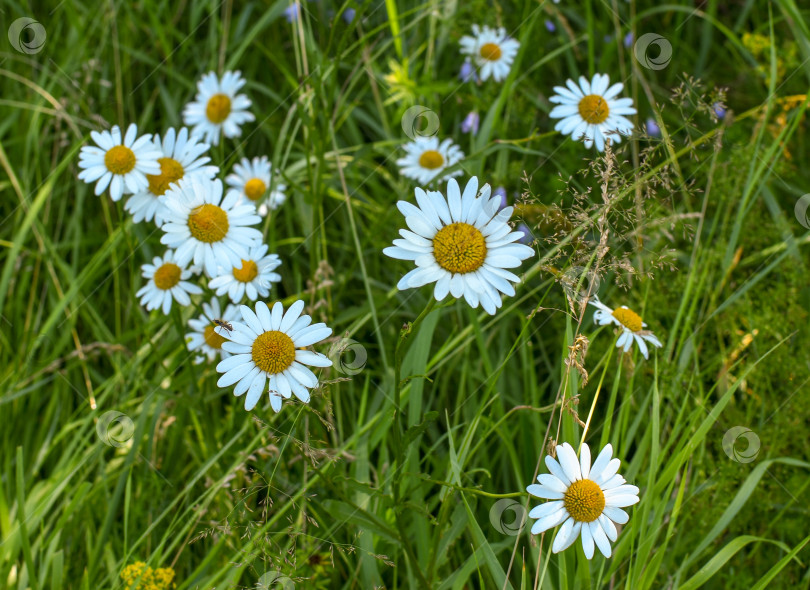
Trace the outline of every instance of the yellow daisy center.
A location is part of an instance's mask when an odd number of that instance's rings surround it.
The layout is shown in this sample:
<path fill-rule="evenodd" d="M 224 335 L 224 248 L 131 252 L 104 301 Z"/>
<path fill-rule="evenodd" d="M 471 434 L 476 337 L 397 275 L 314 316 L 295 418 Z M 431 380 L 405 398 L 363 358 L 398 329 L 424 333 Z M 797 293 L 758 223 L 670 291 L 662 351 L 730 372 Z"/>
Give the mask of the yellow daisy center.
<path fill-rule="evenodd" d="M 489 61 L 496 61 L 500 59 L 502 55 L 502 51 L 500 47 L 495 43 L 487 43 L 482 45 L 479 52 L 481 57 Z"/>
<path fill-rule="evenodd" d="M 168 188 L 170 184 L 176 182 L 184 176 L 184 170 L 182 165 L 174 159 L 165 157 L 158 159 L 162 172 L 158 175 L 146 175 L 149 183 L 149 190 L 153 195 L 160 196 L 164 194 Z"/>
<path fill-rule="evenodd" d="M 212 348 L 217 350 L 221 349 L 223 343 L 229 340 L 220 335 L 215 331 L 215 327 L 211 325 L 207 325 L 204 331 L 204 338 L 207 345 Z"/>
<path fill-rule="evenodd" d="M 123 145 L 117 145 L 109 149 L 105 154 L 105 165 L 108 170 L 114 174 L 123 175 L 127 174 L 135 167 L 136 159 L 134 152 L 129 148 Z"/>
<path fill-rule="evenodd" d="M 605 506 L 605 497 L 600 485 L 589 479 L 584 479 L 573 482 L 566 491 L 563 498 L 564 505 L 568 513 L 573 517 L 575 521 L 588 523 L 597 519 L 602 512 Z"/>
<path fill-rule="evenodd" d="M 212 204 L 205 204 L 194 209 L 189 216 L 188 221 L 188 225 L 191 235 L 201 242 L 210 243 L 218 242 L 222 240 L 228 232 L 229 226 L 228 216 L 222 208 Z"/>
<path fill-rule="evenodd" d="M 600 95 L 592 94 L 586 96 L 580 100 L 578 107 L 579 113 L 586 122 L 593 124 L 601 124 L 606 120 L 609 114 L 609 108 L 606 100 Z"/>
<path fill-rule="evenodd" d="M 437 150 L 427 150 L 419 157 L 419 165 L 424 168 L 431 169 L 437 169 L 444 165 L 444 158 Z"/>
<path fill-rule="evenodd" d="M 257 178 L 252 178 L 245 183 L 244 191 L 246 195 L 250 200 L 255 201 L 259 200 L 264 194 L 267 188 L 264 182 Z"/>
<path fill-rule="evenodd" d="M 231 101 L 230 97 L 224 94 L 214 94 L 208 101 L 206 108 L 206 115 L 209 121 L 216 124 L 219 124 L 226 120 L 231 111 Z"/>
<path fill-rule="evenodd" d="M 267 331 L 258 336 L 252 346 L 251 355 L 253 361 L 259 369 L 269 374 L 275 374 L 280 373 L 290 367 L 295 359 L 295 349 L 293 341 L 286 333 L 279 331 Z"/>
<path fill-rule="evenodd" d="M 476 270 L 484 264 L 487 252 L 486 241 L 482 233 L 475 227 L 466 223 L 457 222 L 446 226 L 439 230 L 433 239 L 433 250 L 436 261 L 441 267 L 453 273 L 468 273 Z"/>
<path fill-rule="evenodd" d="M 249 283 L 258 276 L 258 270 L 256 262 L 252 260 L 247 260 L 242 259 L 242 268 L 233 267 L 233 275 L 236 280 L 245 283 Z"/>
<path fill-rule="evenodd" d="M 612 313 L 613 317 L 629 330 L 633 332 L 638 332 L 642 330 L 642 318 L 637 314 L 631 310 L 626 308 L 617 308 Z"/>
<path fill-rule="evenodd" d="M 157 288 L 165 291 L 171 289 L 179 283 L 181 276 L 181 270 L 179 266 L 173 263 L 169 263 L 167 262 L 157 269 L 154 274 L 153 279 Z"/>

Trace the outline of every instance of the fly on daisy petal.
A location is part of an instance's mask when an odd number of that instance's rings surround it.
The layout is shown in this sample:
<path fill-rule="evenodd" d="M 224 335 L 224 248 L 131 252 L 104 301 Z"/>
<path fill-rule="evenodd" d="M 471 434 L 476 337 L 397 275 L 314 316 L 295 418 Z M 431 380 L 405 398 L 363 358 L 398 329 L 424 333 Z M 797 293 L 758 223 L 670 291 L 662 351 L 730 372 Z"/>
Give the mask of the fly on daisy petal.
<path fill-rule="evenodd" d="M 246 258 L 241 261 L 241 265 L 230 267 L 226 270 L 221 268 L 221 274 L 209 281 L 209 288 L 214 289 L 219 296 L 227 293 L 232 302 L 237 303 L 241 302 L 245 295 L 253 302 L 260 297 L 268 297 L 272 283 L 280 281 L 282 276 L 272 271 L 282 264 L 277 254 L 267 254 L 268 246 L 263 244 L 251 249 Z"/>
<path fill-rule="evenodd" d="M 271 405 L 275 412 L 280 411 L 282 398 L 287 399 L 294 395 L 305 404 L 310 401 L 310 389 L 318 386 L 318 378 L 306 365 L 318 367 L 328 367 L 333 364 L 325 355 L 304 349 L 327 338 L 333 333 L 324 323 L 312 324 L 310 316 L 301 314 L 305 304 L 299 300 L 290 306 L 285 313 L 281 303 L 276 301 L 271 311 L 264 302 L 258 302 L 254 311 L 244 305 L 240 307 L 243 322 L 231 321 L 233 331 L 228 341 L 221 346 L 233 355 L 217 364 L 216 370 L 223 374 L 217 382 L 218 387 L 227 387 L 235 384 L 234 393 L 237 397 L 246 394 L 245 409 L 250 410 L 256 406 L 264 390 L 268 385 Z"/>
<path fill-rule="evenodd" d="M 222 344 L 228 340 L 226 331 L 216 324 L 217 320 L 228 323 L 241 317 L 236 305 L 228 304 L 222 312 L 218 298 L 214 297 L 210 302 L 202 302 L 203 314 L 197 318 L 190 319 L 188 323 L 193 332 L 185 334 L 188 351 L 202 353 L 195 356 L 194 363 L 198 364 L 207 358 L 208 362 L 212 362 L 218 356 L 222 359 L 230 357 L 229 353 L 222 348 Z"/>
<path fill-rule="evenodd" d="M 633 123 L 624 116 L 637 114 L 631 98 L 617 98 L 623 87 L 622 82 L 609 86 L 609 77 L 605 74 L 596 74 L 590 82 L 584 76 L 580 76 L 578 85 L 571 79 L 567 80 L 566 87 L 559 86 L 553 87 L 557 94 L 549 98 L 550 102 L 559 104 L 549 114 L 550 118 L 561 119 L 555 126 L 555 130 L 576 140 L 584 139 L 587 148 L 595 145 L 598 151 L 603 151 L 607 137 L 613 144 L 620 143 L 622 135 L 629 135 L 633 129 Z"/>
<path fill-rule="evenodd" d="M 663 345 L 652 332 L 644 329 L 647 325 L 638 314 L 625 306 L 616 309 L 612 309 L 602 303 L 597 298 L 589 302 L 597 308 L 594 314 L 594 321 L 599 325 L 607 325 L 612 324 L 621 327 L 622 331 L 615 345 L 628 353 L 634 341 L 638 344 L 640 351 L 646 360 L 648 357 L 648 351 L 647 342 L 659 348 Z"/>
<path fill-rule="evenodd" d="M 185 268 L 185 264 L 178 262 L 175 253 L 168 249 L 162 257 L 154 257 L 152 264 L 142 264 L 142 276 L 148 280 L 148 284 L 138 290 L 136 294 L 148 311 L 161 308 L 165 315 L 169 314 L 173 300 L 184 306 L 191 304 L 189 294 L 202 294 L 202 288 L 186 281 L 192 276 L 191 271 Z"/>
<path fill-rule="evenodd" d="M 520 46 L 518 41 L 507 36 L 506 31 L 503 27 L 492 29 L 488 26 L 472 25 L 473 36 L 463 36 L 460 41 L 462 54 L 469 56 L 477 67 L 480 78 L 483 82 L 491 76 L 497 83 L 503 80 L 508 76 L 512 64 Z"/>
<path fill-rule="evenodd" d="M 443 180 L 463 174 L 463 170 L 457 170 L 452 173 L 441 175 L 445 169 L 454 165 L 463 159 L 464 155 L 460 148 L 454 144 L 451 139 L 446 139 L 440 143 L 438 137 L 416 137 L 415 140 L 403 146 L 406 152 L 405 156 L 396 161 L 402 175 L 415 180 L 419 183 L 425 185 L 434 180 Z"/>
<path fill-rule="evenodd" d="M 154 135 L 154 142 L 162 154 L 158 160 L 161 172 L 157 175 L 147 174 L 148 186 L 145 190 L 135 194 L 126 201 L 125 209 L 132 214 L 134 222 L 150 221 L 154 218 L 156 225 L 161 226 L 163 222 L 164 206 L 159 199 L 168 189 L 169 185 L 186 177 L 197 176 L 210 180 L 214 178 L 219 170 L 216 166 L 206 165 L 211 159 L 204 155 L 210 146 L 199 141 L 197 137 L 189 137 L 189 130 L 184 127 L 177 131 L 171 127 L 162 139 L 158 134 Z"/>
<path fill-rule="evenodd" d="M 95 194 L 99 195 L 109 187 L 110 197 L 116 202 L 125 194 L 139 193 L 148 187 L 147 174 L 160 174 L 161 169 L 158 160 L 163 154 L 153 143 L 151 133 L 138 137 L 136 124 L 130 124 L 123 138 L 120 129 L 116 124 L 110 131 L 91 132 L 92 140 L 100 147 L 86 146 L 81 148 L 79 166 L 82 170 L 77 177 L 87 183 L 96 182 Z"/>
<path fill-rule="evenodd" d="M 207 143 L 218 146 L 221 133 L 230 138 L 241 136 L 241 125 L 255 120 L 254 115 L 247 110 L 253 104 L 244 94 L 236 94 L 246 82 L 239 71 L 226 71 L 221 79 L 213 72 L 206 73 L 198 83 L 198 91 L 194 101 L 187 104 L 183 112 L 184 125 L 193 126 L 192 134 L 202 136 Z"/>
<path fill-rule="evenodd" d="M 551 500 L 535 507 L 529 513 L 529 517 L 538 520 L 532 525 L 531 533 L 536 535 L 562 524 L 552 544 L 552 553 L 558 553 L 569 547 L 580 537 L 585 555 L 589 560 L 593 557 L 595 545 L 606 558 L 612 555 L 611 543 L 617 540 L 618 532 L 614 523 L 623 524 L 628 523 L 629 515 L 622 509 L 635 504 L 639 501 L 639 489 L 635 486 L 626 484 L 625 479 L 617 473 L 621 463 L 619 459 L 612 457 L 613 450 L 610 444 L 606 445 L 592 464 L 589 446 L 583 442 L 579 459 L 570 443 L 557 446 L 557 460 L 546 455 L 545 463 L 550 473 L 537 476 L 538 483 L 527 486 L 527 492 L 533 496 Z"/>
<path fill-rule="evenodd" d="M 259 215 L 264 216 L 270 211 L 278 208 L 286 199 L 284 192 L 286 186 L 282 183 L 276 182 L 273 189 L 268 196 L 267 192 L 271 185 L 272 175 L 272 167 L 266 155 L 260 158 L 256 157 L 251 160 L 244 158 L 234 165 L 232 172 L 225 179 L 226 184 L 238 193 L 241 197 L 257 206 Z"/>
<path fill-rule="evenodd" d="M 385 254 L 393 258 L 414 261 L 417 268 L 407 273 L 396 286 L 401 290 L 418 287 L 435 282 L 434 297 L 440 302 L 450 293 L 456 298 L 464 297 L 471 307 L 476 308 L 479 304 L 491 315 L 502 305 L 501 293 L 511 297 L 516 293 L 511 282 L 519 282 L 520 278 L 505 269 L 519 267 L 521 262 L 534 254 L 534 249 L 517 242 L 524 234 L 512 230 L 508 223 L 514 207 L 500 208 L 500 196 L 491 197 L 490 185 L 486 184 L 478 192 L 478 178 L 472 176 L 462 193 L 455 179 L 448 181 L 447 198 L 437 191 L 427 192 L 420 188 L 415 189 L 417 206 L 401 200 L 397 205 L 410 230 L 400 230 L 401 239 L 394 240 L 394 246 L 383 249 Z"/>
<path fill-rule="evenodd" d="M 239 196 L 231 193 L 223 199 L 223 186 L 221 181 L 193 178 L 184 178 L 174 185 L 160 198 L 166 206 L 165 216 L 166 220 L 162 227 L 164 233 L 161 242 L 176 250 L 177 261 L 184 265 L 193 260 L 195 266 L 202 265 L 210 278 L 217 276 L 219 267 L 241 267 L 243 259 L 247 258 L 249 249 L 261 243 L 261 232 L 248 226 L 258 224 L 261 220 L 252 204 L 238 205 Z"/>

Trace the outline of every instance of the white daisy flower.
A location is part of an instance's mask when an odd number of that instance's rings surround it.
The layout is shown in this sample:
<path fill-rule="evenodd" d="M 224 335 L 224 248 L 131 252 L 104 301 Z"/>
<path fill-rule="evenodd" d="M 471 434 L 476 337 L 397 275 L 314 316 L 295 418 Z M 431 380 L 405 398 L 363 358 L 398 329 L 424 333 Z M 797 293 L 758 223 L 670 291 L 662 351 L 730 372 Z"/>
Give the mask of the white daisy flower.
<path fill-rule="evenodd" d="M 249 248 L 261 244 L 262 232 L 246 226 L 258 224 L 261 220 L 252 204 L 237 205 L 238 195 L 230 194 L 223 199 L 223 185 L 219 179 L 214 180 L 185 178 L 170 187 L 161 198 L 166 207 L 165 216 L 166 221 L 162 227 L 164 233 L 161 242 L 176 250 L 177 263 L 184 265 L 193 260 L 194 265 L 202 265 L 209 278 L 217 276 L 218 267 L 228 267 L 241 266 L 242 260 L 248 257 Z"/>
<path fill-rule="evenodd" d="M 188 129 L 184 127 L 178 132 L 173 128 L 169 128 L 162 141 L 157 133 L 154 137 L 154 144 L 163 152 L 158 160 L 160 167 L 160 173 L 156 175 L 147 174 L 148 188 L 134 195 L 127 200 L 125 209 L 132 214 L 134 222 L 150 221 L 154 218 L 156 225 L 161 226 L 163 222 L 164 206 L 159 199 L 166 191 L 170 185 L 185 177 L 195 175 L 211 180 L 218 174 L 218 167 L 206 165 L 211 158 L 203 155 L 211 146 L 199 142 L 199 138 L 194 136 L 190 138 Z"/>
<path fill-rule="evenodd" d="M 87 183 L 96 182 L 95 194 L 99 195 L 109 186 L 110 195 L 114 202 L 120 200 L 123 194 L 143 192 L 148 186 L 147 174 L 160 174 L 160 166 L 158 160 L 162 154 L 152 142 L 151 133 L 137 137 L 137 126 L 133 123 L 128 128 L 123 139 L 120 128 L 116 125 L 109 131 L 91 131 L 91 138 L 100 147 L 86 146 L 81 148 L 79 166 L 82 170 L 77 177 Z"/>
<path fill-rule="evenodd" d="M 226 351 L 221 347 L 223 343 L 228 341 L 226 330 L 214 324 L 212 320 L 221 320 L 228 323 L 240 317 L 237 306 L 229 304 L 222 313 L 219 301 L 215 296 L 210 303 L 203 302 L 203 314 L 197 318 L 191 318 L 188 323 L 193 331 L 186 334 L 186 342 L 189 351 L 197 351 L 202 354 L 195 356 L 194 363 L 198 364 L 207 358 L 208 362 L 212 362 L 218 355 L 221 360 L 232 356 Z"/>
<path fill-rule="evenodd" d="M 400 200 L 397 205 L 411 231 L 400 230 L 401 239 L 394 240 L 394 246 L 383 249 L 385 254 L 393 258 L 415 261 L 417 268 L 407 273 L 396 286 L 401 290 L 418 287 L 435 281 L 434 296 L 440 302 L 450 293 L 458 299 L 463 296 L 474 309 L 479 304 L 491 315 L 502 303 L 500 292 L 512 297 L 516 292 L 510 281 L 519 282 L 519 277 L 504 269 L 517 267 L 535 253 L 531 247 L 516 243 L 524 234 L 514 232 L 507 222 L 514 209 L 510 206 L 499 210 L 501 199 L 497 196 L 490 198 L 490 186 L 486 183 L 478 193 L 478 177 L 471 177 L 462 194 L 454 178 L 448 182 L 447 199 L 438 191 L 426 192 L 420 188 L 414 189 L 418 206 Z"/>
<path fill-rule="evenodd" d="M 244 158 L 238 163 L 234 165 L 232 173 L 226 177 L 225 182 L 244 199 L 248 200 L 258 206 L 258 211 L 261 216 L 265 216 L 268 211 L 275 210 L 287 199 L 283 191 L 287 188 L 284 184 L 277 182 L 267 198 L 263 200 L 272 181 L 272 167 L 267 157 L 250 159 Z"/>
<path fill-rule="evenodd" d="M 507 36 L 506 31 L 503 27 L 492 29 L 488 26 L 472 25 L 473 36 L 463 36 L 460 41 L 462 54 L 470 56 L 476 65 L 481 80 L 485 81 L 491 76 L 496 82 L 500 82 L 508 76 L 512 64 L 520 46 L 518 41 Z"/>
<path fill-rule="evenodd" d="M 406 156 L 396 161 L 402 175 L 415 180 L 421 184 L 427 184 L 435 179 L 440 181 L 463 174 L 461 169 L 438 178 L 442 171 L 456 164 L 464 158 L 464 154 L 458 146 L 454 145 L 452 139 L 447 139 L 440 143 L 438 137 L 432 137 L 418 137 L 413 141 L 403 146 L 406 152 Z"/>
<path fill-rule="evenodd" d="M 594 321 L 599 325 L 605 325 L 614 324 L 623 330 L 616 342 L 617 347 L 623 348 L 624 352 L 628 352 L 634 340 L 638 345 L 641 352 L 645 359 L 648 359 L 648 348 L 645 341 L 659 348 L 663 345 L 652 332 L 644 329 L 647 325 L 640 316 L 626 306 L 621 307 L 614 310 L 603 304 L 597 298 L 589 302 L 597 308 L 594 314 Z"/>
<path fill-rule="evenodd" d="M 209 281 L 209 288 L 215 290 L 217 295 L 227 294 L 233 303 L 240 303 L 246 294 L 249 299 L 254 301 L 260 297 L 264 298 L 269 295 L 271 283 L 281 281 L 281 276 L 273 271 L 281 264 L 279 257 L 275 254 L 267 255 L 268 245 L 262 244 L 250 249 L 247 257 L 242 259 L 240 267 L 233 266 L 226 269 L 220 268 L 221 274 Z"/>
<path fill-rule="evenodd" d="M 255 120 L 254 115 L 246 110 L 253 104 L 244 94 L 235 94 L 246 82 L 239 71 L 226 71 L 220 80 L 214 72 L 206 73 L 198 83 L 198 90 L 195 100 L 185 106 L 183 114 L 184 123 L 189 126 L 193 126 L 192 135 L 202 135 L 207 143 L 218 146 L 221 132 L 228 138 L 241 136 L 241 125 Z"/>
<path fill-rule="evenodd" d="M 622 509 L 637 503 L 639 490 L 635 485 L 625 485 L 625 479 L 617 473 L 621 461 L 616 458 L 611 459 L 613 450 L 609 443 L 604 447 L 592 465 L 590 450 L 587 444 L 583 444 L 579 460 L 571 444 L 565 443 L 556 447 L 557 460 L 548 455 L 544 459 L 550 473 L 541 475 L 537 478 L 539 483 L 527 486 L 528 493 L 536 497 L 553 500 L 533 508 L 528 516 L 539 520 L 532 525 L 531 533 L 536 535 L 561 524 L 552 546 L 552 552 L 557 553 L 569 547 L 581 536 L 583 549 L 588 560 L 593 557 L 595 544 L 606 558 L 612 555 L 611 541 L 616 541 L 618 532 L 614 523 L 623 524 L 628 523 L 629 515 Z"/>
<path fill-rule="evenodd" d="M 283 397 L 289 399 L 293 393 L 301 402 L 308 403 L 311 397 L 308 389 L 318 386 L 318 377 L 304 365 L 328 367 L 333 364 L 325 355 L 304 349 L 330 336 L 333 330 L 322 323 L 312 325 L 310 316 L 301 314 L 305 303 L 299 300 L 289 307 L 285 314 L 281 302 L 276 302 L 271 311 L 264 302 L 257 302 L 255 313 L 243 304 L 240 309 L 244 323 L 232 322 L 233 332 L 230 336 L 230 342 L 223 343 L 223 349 L 235 355 L 218 363 L 216 371 L 224 373 L 217 382 L 218 387 L 226 387 L 235 384 L 234 395 L 240 396 L 246 393 L 245 410 L 252 410 L 259 400 L 267 382 L 269 382 L 270 402 L 274 411 L 280 411 Z"/>
<path fill-rule="evenodd" d="M 169 314 L 174 299 L 182 306 L 188 306 L 191 302 L 189 294 L 202 294 L 202 288 L 186 281 L 192 276 L 192 272 L 185 268 L 186 264 L 178 262 L 176 255 L 171 250 L 167 250 L 162 258 L 158 256 L 154 257 L 152 264 L 142 264 L 142 277 L 149 279 L 148 284 L 137 291 L 136 297 L 140 298 L 142 304 L 150 311 L 161 308 L 165 316 Z"/>
<path fill-rule="evenodd" d="M 590 148 L 594 143 L 598 151 L 603 151 L 608 136 L 613 144 L 620 143 L 622 135 L 629 135 L 633 129 L 633 123 L 622 115 L 634 115 L 636 111 L 631 98 L 616 98 L 623 88 L 623 83 L 617 83 L 609 87 L 609 77 L 605 74 L 595 74 L 590 84 L 584 76 L 580 76 L 578 85 L 571 79 L 566 81 L 567 88 L 560 86 L 553 87 L 557 94 L 548 99 L 553 103 L 559 103 L 549 114 L 550 118 L 561 119 L 555 126 L 556 130 L 577 140 L 584 138 L 586 147 Z"/>

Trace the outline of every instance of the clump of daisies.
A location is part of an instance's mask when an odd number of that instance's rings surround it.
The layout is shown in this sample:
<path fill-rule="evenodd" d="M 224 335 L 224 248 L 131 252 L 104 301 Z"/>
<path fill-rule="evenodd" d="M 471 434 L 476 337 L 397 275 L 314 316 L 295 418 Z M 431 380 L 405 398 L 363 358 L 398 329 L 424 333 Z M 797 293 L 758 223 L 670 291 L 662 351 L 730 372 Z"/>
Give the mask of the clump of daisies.
<path fill-rule="evenodd" d="M 648 350 L 647 343 L 659 348 L 663 345 L 652 332 L 644 329 L 647 325 L 637 313 L 625 306 L 612 309 L 595 298 L 589 302 L 598 309 L 594 313 L 594 321 L 599 325 L 615 325 L 622 329 L 616 343 L 616 347 L 622 348 L 624 352 L 628 352 L 635 341 L 644 358 L 648 359 Z"/>
<path fill-rule="evenodd" d="M 218 145 L 222 134 L 228 138 L 241 136 L 241 125 L 255 120 L 254 115 L 247 110 L 251 105 L 251 101 L 243 94 L 236 94 L 247 83 L 239 71 L 226 71 L 221 79 L 213 72 L 206 73 L 198 83 L 198 90 L 195 100 L 186 105 L 183 112 L 184 125 L 191 126 L 193 134 L 202 136 L 207 143 Z"/>
<path fill-rule="evenodd" d="M 587 149 L 595 145 L 598 151 L 604 151 L 605 143 L 608 137 L 613 144 L 620 143 L 622 135 L 629 135 L 633 129 L 633 123 L 624 115 L 635 115 L 636 111 L 631 98 L 617 98 L 623 87 L 622 82 L 610 86 L 608 74 L 596 74 L 590 82 L 582 75 L 579 79 L 579 85 L 569 78 L 566 83 L 566 87 L 554 86 L 555 95 L 548 100 L 558 105 L 548 114 L 552 118 L 561 120 L 554 126 L 556 130 L 577 140 L 583 139 Z"/>
<path fill-rule="evenodd" d="M 331 336 L 332 330 L 323 323 L 311 324 L 311 316 L 302 315 L 305 302 L 298 300 L 285 311 L 280 301 L 275 303 L 271 311 L 264 302 L 258 302 L 254 311 L 244 305 L 239 308 L 243 322 L 232 321 L 233 332 L 228 336 L 230 341 L 222 344 L 222 348 L 233 355 L 217 364 L 216 370 L 223 374 L 216 383 L 220 387 L 234 386 L 234 396 L 245 395 L 245 410 L 251 410 L 256 406 L 267 385 L 269 389 L 269 400 L 273 411 L 280 412 L 283 399 L 288 399 L 293 395 L 305 404 L 310 401 L 310 389 L 318 386 L 318 377 L 306 366 L 329 367 L 333 363 L 325 355 L 305 349 Z"/>
<path fill-rule="evenodd" d="M 251 202 L 256 205 L 259 215 L 264 216 L 270 211 L 276 210 L 286 199 L 284 192 L 286 186 L 282 183 L 276 182 L 272 190 L 268 193 L 273 176 L 271 164 L 266 156 L 250 159 L 244 158 L 233 167 L 232 173 L 227 176 L 225 180 L 230 189 L 240 195 L 241 199 Z"/>
<path fill-rule="evenodd" d="M 416 181 L 421 184 L 428 184 L 435 180 L 439 181 L 461 175 L 464 171 L 458 170 L 444 174 L 444 170 L 455 165 L 463 159 L 464 155 L 460 148 L 449 139 L 440 142 L 438 138 L 434 137 L 417 137 L 411 142 L 403 146 L 406 152 L 405 156 L 397 160 L 397 164 L 400 168 L 400 174 Z"/>
<path fill-rule="evenodd" d="M 394 246 L 385 248 L 384 253 L 392 258 L 415 261 L 416 267 L 401 278 L 397 286 L 400 290 L 419 287 L 434 282 L 434 298 L 440 302 L 449 294 L 456 298 L 464 298 L 473 309 L 480 304 L 487 313 L 492 314 L 502 305 L 501 293 L 511 297 L 516 293 L 512 284 L 521 279 L 506 269 L 519 267 L 521 262 L 534 254 L 534 249 L 517 242 L 524 236 L 521 232 L 513 231 L 508 223 L 513 211 L 512 206 L 501 208 L 501 196 L 491 197 L 490 185 L 486 184 L 478 191 L 478 177 L 471 177 L 462 193 L 455 179 L 448 181 L 446 198 L 439 192 L 415 188 L 417 206 L 405 201 L 399 201 L 397 205 L 410 230 L 400 230 L 401 239 L 394 240 Z"/>
<path fill-rule="evenodd" d="M 130 124 L 124 136 L 116 124 L 110 131 L 91 131 L 91 137 L 98 147 L 90 146 L 83 146 L 80 152 L 79 166 L 82 170 L 77 177 L 87 183 L 96 183 L 95 194 L 100 195 L 109 188 L 110 197 L 116 202 L 125 194 L 133 194 L 147 190 L 149 183 L 146 175 L 157 175 L 161 173 L 161 167 L 159 161 L 163 154 L 153 142 L 151 134 L 139 135 L 136 124 Z"/>
<path fill-rule="evenodd" d="M 507 36 L 506 31 L 502 26 L 496 29 L 485 26 L 472 25 L 473 36 L 465 35 L 460 40 L 462 54 L 468 56 L 477 69 L 480 80 L 485 81 L 491 77 L 498 83 L 507 77 L 520 46 L 518 41 Z"/>
<path fill-rule="evenodd" d="M 618 539 L 618 531 L 615 525 L 628 523 L 629 515 L 622 509 L 639 502 L 639 489 L 635 486 L 626 484 L 626 480 L 617 472 L 621 464 L 620 459 L 612 458 L 613 450 L 610 444 L 606 444 L 592 465 L 589 446 L 583 442 L 579 459 L 571 444 L 564 443 L 556 447 L 557 460 L 547 455 L 544 461 L 550 473 L 537 476 L 538 483 L 529 485 L 526 490 L 530 495 L 550 501 L 535 507 L 529 512 L 529 517 L 537 520 L 531 528 L 531 533 L 536 535 L 562 524 L 555 537 L 552 546 L 552 553 L 558 553 L 569 547 L 580 537 L 585 555 L 590 560 L 594 554 L 595 545 L 606 558 L 612 555 L 611 543 Z"/>

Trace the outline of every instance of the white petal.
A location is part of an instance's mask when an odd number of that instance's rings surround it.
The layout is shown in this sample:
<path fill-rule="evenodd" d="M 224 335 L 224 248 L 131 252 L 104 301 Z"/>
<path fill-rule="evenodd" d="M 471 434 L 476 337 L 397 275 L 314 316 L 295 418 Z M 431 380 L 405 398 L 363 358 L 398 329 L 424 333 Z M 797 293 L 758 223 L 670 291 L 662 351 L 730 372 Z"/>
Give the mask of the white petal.
<path fill-rule="evenodd" d="M 537 484 L 532 484 L 526 487 L 528 493 L 536 497 L 555 500 L 559 500 L 563 498 L 563 493 L 557 492 L 554 491 Z"/>
<path fill-rule="evenodd" d="M 552 553 L 558 553 L 569 547 L 576 539 L 580 531 L 581 525 L 580 521 L 575 523 L 573 518 L 568 518 L 557 533 L 552 546 Z"/>
<path fill-rule="evenodd" d="M 569 480 L 574 481 L 582 479 L 579 463 L 574 449 L 567 443 L 557 446 L 557 458 L 562 468 Z"/>
<path fill-rule="evenodd" d="M 583 443 L 581 448 L 580 455 L 580 462 L 581 474 L 583 479 L 588 479 L 590 470 L 591 462 L 591 456 L 589 447 L 587 443 Z"/>

